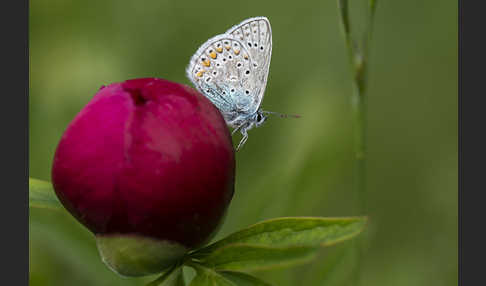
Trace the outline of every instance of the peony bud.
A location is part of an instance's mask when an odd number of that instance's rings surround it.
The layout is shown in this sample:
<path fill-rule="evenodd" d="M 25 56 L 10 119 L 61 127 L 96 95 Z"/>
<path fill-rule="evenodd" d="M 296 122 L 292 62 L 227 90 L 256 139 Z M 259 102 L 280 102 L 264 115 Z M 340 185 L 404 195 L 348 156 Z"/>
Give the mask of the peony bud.
<path fill-rule="evenodd" d="M 69 125 L 58 145 L 53 162 L 52 180 L 57 196 L 68 211 L 80 222 L 96 235 L 98 247 L 104 262 L 115 271 L 126 276 L 139 276 L 159 272 L 182 257 L 188 250 L 199 247 L 209 240 L 221 223 L 234 191 L 235 160 L 231 137 L 222 116 L 207 98 L 187 86 L 156 78 L 144 78 L 117 83 L 101 88 Z"/>

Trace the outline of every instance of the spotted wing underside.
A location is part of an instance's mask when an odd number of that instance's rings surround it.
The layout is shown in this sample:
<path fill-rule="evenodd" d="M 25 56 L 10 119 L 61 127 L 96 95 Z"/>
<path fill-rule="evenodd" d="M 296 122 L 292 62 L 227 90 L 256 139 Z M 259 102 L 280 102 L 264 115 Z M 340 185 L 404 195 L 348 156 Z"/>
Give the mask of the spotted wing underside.
<path fill-rule="evenodd" d="M 261 87 L 258 94 L 256 94 L 257 100 L 256 108 L 258 109 L 263 98 L 267 82 L 272 50 L 272 36 L 271 25 L 266 17 L 255 17 L 243 21 L 239 24 L 234 26 L 225 33 L 229 34 L 240 40 L 242 44 L 249 48 L 249 52 L 252 60 L 252 65 L 256 70 L 257 76 L 256 74 L 257 85 Z"/>
<path fill-rule="evenodd" d="M 272 44 L 270 24 L 264 16 L 246 20 L 230 29 L 226 33 L 211 38 L 202 45 L 193 56 L 186 70 L 187 76 L 198 90 L 207 97 L 218 107 L 228 122 L 240 115 L 250 115 L 257 111 L 261 103 L 267 80 L 271 54 Z"/>
<path fill-rule="evenodd" d="M 214 103 L 225 116 L 226 120 L 231 115 L 236 115 L 238 110 L 243 111 L 247 106 L 252 93 L 257 88 L 255 85 L 255 73 L 252 64 L 251 55 L 248 48 L 244 46 L 241 42 L 230 35 L 223 34 L 214 37 L 210 39 L 199 48 L 192 58 L 186 72 L 188 77 L 197 89 Z"/>

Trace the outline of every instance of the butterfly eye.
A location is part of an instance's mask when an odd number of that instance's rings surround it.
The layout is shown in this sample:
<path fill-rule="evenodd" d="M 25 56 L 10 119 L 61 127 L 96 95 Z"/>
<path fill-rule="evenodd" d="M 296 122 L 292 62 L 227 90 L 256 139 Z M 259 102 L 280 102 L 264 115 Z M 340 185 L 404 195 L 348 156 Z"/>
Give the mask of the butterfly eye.
<path fill-rule="evenodd" d="M 263 118 L 262 118 L 261 114 L 257 114 L 257 122 L 261 122 Z"/>

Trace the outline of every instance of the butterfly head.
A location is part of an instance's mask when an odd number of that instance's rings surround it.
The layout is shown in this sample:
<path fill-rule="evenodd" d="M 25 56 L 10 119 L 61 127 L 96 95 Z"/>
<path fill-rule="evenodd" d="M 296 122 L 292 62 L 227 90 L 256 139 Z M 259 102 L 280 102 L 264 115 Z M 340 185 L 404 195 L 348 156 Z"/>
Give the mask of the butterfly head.
<path fill-rule="evenodd" d="M 255 113 L 254 120 L 255 126 L 258 127 L 260 126 L 266 121 L 267 117 L 261 110 L 259 110 Z"/>
<path fill-rule="evenodd" d="M 283 114 L 281 113 L 268 111 L 258 110 L 258 111 L 254 113 L 253 117 L 249 117 L 251 118 L 251 125 L 255 124 L 253 125 L 256 127 L 260 127 L 267 119 L 269 115 L 277 116 L 283 118 L 300 118 L 300 115 L 287 114 Z"/>

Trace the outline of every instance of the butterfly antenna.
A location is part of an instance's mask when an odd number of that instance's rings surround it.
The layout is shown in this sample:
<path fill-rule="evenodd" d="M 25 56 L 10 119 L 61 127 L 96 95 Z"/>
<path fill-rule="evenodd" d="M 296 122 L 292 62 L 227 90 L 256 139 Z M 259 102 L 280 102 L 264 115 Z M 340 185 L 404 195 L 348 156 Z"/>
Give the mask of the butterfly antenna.
<path fill-rule="evenodd" d="M 262 111 L 262 113 L 272 115 L 278 116 L 282 118 L 300 118 L 301 116 L 302 115 L 290 114 L 284 114 L 276 112 L 266 111 Z"/>

